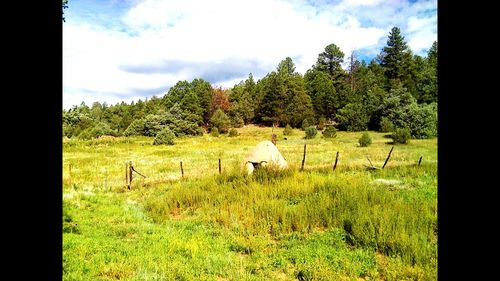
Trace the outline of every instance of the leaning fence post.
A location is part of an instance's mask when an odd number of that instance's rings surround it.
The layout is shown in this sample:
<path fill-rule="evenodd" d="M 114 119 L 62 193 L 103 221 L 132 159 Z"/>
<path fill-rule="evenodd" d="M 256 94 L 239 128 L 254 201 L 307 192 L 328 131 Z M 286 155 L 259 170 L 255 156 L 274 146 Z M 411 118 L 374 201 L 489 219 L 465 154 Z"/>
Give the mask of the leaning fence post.
<path fill-rule="evenodd" d="M 421 164 L 422 158 L 424 156 L 420 156 L 419 163 L 418 161 L 418 166 L 422 165 Z"/>
<path fill-rule="evenodd" d="M 335 171 L 337 165 L 339 153 L 339 151 L 337 151 L 335 161 L 333 168 L 333 171 Z"/>
<path fill-rule="evenodd" d="M 382 165 L 382 169 L 385 167 L 390 157 L 394 147 L 393 145 L 385 161 L 383 167 Z"/>
<path fill-rule="evenodd" d="M 184 175 L 184 174 L 182 161 L 180 161 L 181 175 L 183 179 Z"/>
<path fill-rule="evenodd" d="M 306 154 L 306 144 L 304 144 L 304 148 L 303 157 L 301 165 L 301 171 L 303 171 L 304 167 L 305 160 Z"/>

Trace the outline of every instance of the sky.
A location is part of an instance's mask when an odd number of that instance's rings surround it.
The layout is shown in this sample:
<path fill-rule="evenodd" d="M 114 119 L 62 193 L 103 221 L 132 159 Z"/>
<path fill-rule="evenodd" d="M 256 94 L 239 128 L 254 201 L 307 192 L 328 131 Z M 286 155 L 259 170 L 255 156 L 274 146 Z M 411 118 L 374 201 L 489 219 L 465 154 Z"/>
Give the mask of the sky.
<path fill-rule="evenodd" d="M 385 47 L 391 27 L 398 26 L 413 54 L 426 56 L 428 50 L 437 39 L 437 0 L 261 0 L 69 0 L 68 8 L 64 9 L 63 36 L 63 108 L 68 109 L 83 102 L 90 107 L 95 101 L 112 105 L 123 101 L 127 103 L 156 96 L 161 97 L 179 81 L 201 78 L 211 83 L 215 87 L 231 88 L 252 73 L 255 82 L 277 68 L 279 62 L 287 57 L 292 58 L 298 72 L 303 74 L 316 63 L 317 58 L 327 45 L 334 43 L 344 52 L 346 62 L 353 51 L 358 59 L 370 62 Z"/>

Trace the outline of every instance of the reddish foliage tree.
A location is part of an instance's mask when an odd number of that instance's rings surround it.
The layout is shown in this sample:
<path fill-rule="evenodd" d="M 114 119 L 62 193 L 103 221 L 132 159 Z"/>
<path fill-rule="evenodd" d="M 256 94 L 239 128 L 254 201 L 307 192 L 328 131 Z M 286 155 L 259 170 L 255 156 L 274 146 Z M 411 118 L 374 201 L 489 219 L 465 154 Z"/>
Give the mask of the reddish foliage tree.
<path fill-rule="evenodd" d="M 211 108 L 211 113 L 215 112 L 218 109 L 220 109 L 226 113 L 229 111 L 230 107 L 230 103 L 228 97 L 225 90 L 224 90 L 220 87 L 216 88 L 214 88 L 212 97 Z"/>

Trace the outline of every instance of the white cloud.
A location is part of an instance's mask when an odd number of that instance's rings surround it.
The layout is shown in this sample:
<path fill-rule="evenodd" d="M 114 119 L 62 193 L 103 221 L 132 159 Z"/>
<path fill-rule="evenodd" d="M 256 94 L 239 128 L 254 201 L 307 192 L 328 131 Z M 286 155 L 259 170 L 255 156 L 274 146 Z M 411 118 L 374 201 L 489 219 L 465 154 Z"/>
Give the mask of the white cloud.
<path fill-rule="evenodd" d="M 406 39 L 411 48 L 418 50 L 429 47 L 436 38 L 436 15 L 432 13 L 418 14 L 436 7 L 435 1 L 426 1 L 410 5 L 405 1 L 394 1 L 366 0 L 344 1 L 336 5 L 329 3 L 310 5 L 304 0 L 290 2 L 277 0 L 236 1 L 230 0 L 201 1 L 189 0 L 147 0 L 135 3 L 120 19 L 110 19 L 115 27 L 121 25 L 124 30 L 108 29 L 89 22 L 73 22 L 69 17 L 63 27 L 63 104 L 66 109 L 85 100 L 87 104 L 99 101 L 111 104 L 147 96 L 160 95 L 179 80 L 191 80 L 201 73 L 213 78 L 212 84 L 228 87 L 246 78 L 248 74 L 232 69 L 236 67 L 253 72 L 255 81 L 262 77 L 255 73 L 266 73 L 275 69 L 280 61 L 288 56 L 294 59 L 297 71 L 303 73 L 315 63 L 318 55 L 330 43 L 336 43 L 348 57 L 351 51 L 363 49 L 364 53 L 375 55 L 385 43 L 390 28 L 396 25 L 409 35 Z M 174 62 L 181 65 L 171 72 L 168 64 Z M 127 71 L 133 68 L 145 71 Z"/>
<path fill-rule="evenodd" d="M 432 17 L 418 18 L 414 16 L 409 18 L 408 22 L 408 26 L 407 30 L 410 35 L 410 39 L 408 42 L 409 47 L 416 53 L 420 53 L 429 49 L 434 41 L 438 39 L 436 38 L 437 28 L 437 21 L 436 17 Z"/>

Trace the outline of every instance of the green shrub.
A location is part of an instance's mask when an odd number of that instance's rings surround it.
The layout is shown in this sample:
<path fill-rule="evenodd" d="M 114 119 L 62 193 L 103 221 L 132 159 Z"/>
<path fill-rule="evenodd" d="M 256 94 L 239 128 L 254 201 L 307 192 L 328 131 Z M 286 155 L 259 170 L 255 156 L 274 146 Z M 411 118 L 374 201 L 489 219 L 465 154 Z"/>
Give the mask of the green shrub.
<path fill-rule="evenodd" d="M 394 129 L 394 124 L 386 117 L 382 117 L 380 122 L 379 125 L 379 131 L 382 132 L 392 132 Z"/>
<path fill-rule="evenodd" d="M 344 129 L 348 131 L 361 131 L 366 130 L 368 126 L 369 118 L 362 104 L 358 103 L 350 103 L 338 111 L 336 118 L 339 122 L 339 128 Z"/>
<path fill-rule="evenodd" d="M 202 136 L 203 134 L 203 129 L 199 127 L 196 123 L 185 120 L 177 119 L 176 118 L 175 123 L 170 123 L 168 126 L 177 137 L 189 135 L 194 136 Z"/>
<path fill-rule="evenodd" d="M 161 115 L 149 114 L 144 118 L 144 130 L 143 135 L 148 136 L 155 136 L 165 127 L 165 123 L 164 116 Z"/>
<path fill-rule="evenodd" d="M 78 136 L 80 139 L 89 140 L 87 139 L 97 138 L 104 135 L 116 135 L 116 132 L 112 130 L 108 124 L 104 122 L 98 122 L 94 127 L 88 128 L 82 131 Z"/>
<path fill-rule="evenodd" d="M 334 138 L 336 137 L 337 129 L 332 125 L 328 125 L 324 131 L 322 133 L 325 138 Z"/>
<path fill-rule="evenodd" d="M 211 136 L 214 137 L 219 137 L 219 129 L 218 131 L 217 127 L 215 127 L 211 129 Z"/>
<path fill-rule="evenodd" d="M 361 147 L 366 147 L 372 144 L 372 139 L 368 132 L 364 132 L 359 140 L 359 143 Z"/>
<path fill-rule="evenodd" d="M 317 129 L 321 131 L 325 128 L 326 118 L 322 117 L 320 117 L 318 121 L 318 124 Z"/>
<path fill-rule="evenodd" d="M 302 130 L 304 130 L 310 126 L 308 120 L 306 119 L 304 119 L 302 123 L 302 127 L 301 125 Z"/>
<path fill-rule="evenodd" d="M 283 135 L 292 135 L 293 131 L 291 126 L 288 124 L 287 124 L 283 132 Z"/>
<path fill-rule="evenodd" d="M 311 139 L 316 137 L 318 131 L 317 131 L 316 127 L 312 126 L 310 126 L 305 129 L 305 138 L 307 139 Z"/>
<path fill-rule="evenodd" d="M 409 128 L 411 137 L 419 139 L 431 138 L 437 136 L 437 103 L 428 104 L 420 105 L 414 104 L 408 107 L 407 126 L 404 126 Z"/>
<path fill-rule="evenodd" d="M 409 142 L 410 136 L 410 130 L 407 128 L 396 128 L 392 134 L 391 137 L 393 140 L 395 144 L 406 144 Z"/>
<path fill-rule="evenodd" d="M 239 128 L 243 127 L 244 123 L 244 122 L 243 118 L 240 115 L 236 114 L 238 115 L 233 115 L 228 117 L 230 118 L 232 127 L 237 128 Z"/>
<path fill-rule="evenodd" d="M 174 145 L 175 134 L 168 128 L 163 128 L 156 136 L 154 140 L 153 145 L 162 145 L 160 144 Z"/>
<path fill-rule="evenodd" d="M 227 115 L 221 110 L 217 109 L 214 113 L 210 120 L 211 127 L 213 128 L 217 128 L 219 133 L 227 133 L 231 125 L 231 121 Z"/>
<path fill-rule="evenodd" d="M 229 130 L 229 137 L 235 137 L 239 135 L 238 131 L 234 128 L 233 128 Z"/>
<path fill-rule="evenodd" d="M 74 233 L 79 234 L 81 233 L 79 229 L 77 224 L 73 221 L 72 213 L 75 209 L 74 206 L 69 203 L 65 201 L 63 201 L 63 233 Z"/>

